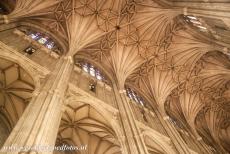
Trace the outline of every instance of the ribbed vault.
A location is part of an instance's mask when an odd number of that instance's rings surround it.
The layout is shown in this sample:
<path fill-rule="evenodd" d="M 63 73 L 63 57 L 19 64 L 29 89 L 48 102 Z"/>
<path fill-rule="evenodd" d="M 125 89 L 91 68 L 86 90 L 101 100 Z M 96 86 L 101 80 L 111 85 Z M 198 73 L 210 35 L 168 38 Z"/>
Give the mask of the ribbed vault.
<path fill-rule="evenodd" d="M 30 100 L 32 96 L 32 92 L 34 91 L 34 84 L 33 80 L 26 71 L 17 64 L 15 63 L 1 58 L 0 61 L 0 116 L 1 126 L 5 126 L 7 128 L 6 132 L 10 132 L 16 124 L 19 119 L 23 113 Z"/>
<path fill-rule="evenodd" d="M 72 153 L 93 154 L 116 154 L 121 153 L 120 147 L 114 131 L 107 120 L 96 110 L 91 106 L 87 104 L 84 104 L 80 102 L 76 102 L 67 106 L 66 110 L 63 115 L 56 144 L 60 145 L 64 144 L 70 146 L 78 146 L 78 147 L 82 146 L 87 145 L 87 150 L 72 151 Z M 68 151 L 65 152 L 68 153 Z"/>
<path fill-rule="evenodd" d="M 189 28 L 182 20 L 181 15 L 183 9 L 162 6 L 154 1 L 150 0 L 45 0 L 17 0 L 14 11 L 4 18 L 5 22 L 19 20 L 41 24 L 53 33 L 58 33 L 60 37 L 68 43 L 68 55 L 89 59 L 98 64 L 113 76 L 118 88 L 123 91 L 125 83 L 132 85 L 153 100 L 163 113 L 167 107 L 167 112 L 171 114 L 188 130 L 196 137 L 203 136 L 208 136 L 217 142 L 219 146 L 224 146 L 228 151 L 229 140 L 225 137 L 229 132 L 228 124 L 224 124 L 226 129 L 217 128 L 221 121 L 217 120 L 222 115 L 209 112 L 202 118 L 197 118 L 206 121 L 200 123 L 195 117 L 204 107 L 211 106 L 217 102 L 226 102 L 221 104 L 226 104 L 229 100 L 229 87 L 224 86 L 229 82 L 229 58 L 225 55 L 215 52 L 210 52 L 224 47 L 220 47 L 220 43 L 213 39 L 194 32 L 194 28 Z M 75 111 L 69 107 L 71 111 L 66 113 L 63 119 L 62 124 L 68 123 L 68 114 L 73 116 Z M 66 132 L 74 132 L 72 126 L 67 129 L 63 125 L 63 132 L 60 128 L 60 135 Z M 202 135 L 201 130 L 209 130 L 210 134 Z M 87 132 L 90 127 L 84 125 L 84 131 Z M 90 118 L 93 124 L 95 121 Z M 204 126 L 201 124 L 208 124 Z"/>
<path fill-rule="evenodd" d="M 187 131 L 193 134 L 195 138 L 199 139 L 199 135 L 208 143 L 215 147 L 219 150 L 223 152 L 221 149 L 223 143 L 226 150 L 230 151 L 226 146 L 229 142 L 228 138 L 222 136 L 224 134 L 228 136 L 229 118 L 229 103 L 230 99 L 228 94 L 225 94 L 229 91 L 230 75 L 230 62 L 227 56 L 219 52 L 211 52 L 204 55 L 197 63 L 192 72 L 193 76 L 186 82 L 174 90 L 172 94 L 168 98 L 166 106 L 166 109 L 169 115 L 176 119 L 180 126 Z M 217 142 L 217 145 L 212 144 Z"/>

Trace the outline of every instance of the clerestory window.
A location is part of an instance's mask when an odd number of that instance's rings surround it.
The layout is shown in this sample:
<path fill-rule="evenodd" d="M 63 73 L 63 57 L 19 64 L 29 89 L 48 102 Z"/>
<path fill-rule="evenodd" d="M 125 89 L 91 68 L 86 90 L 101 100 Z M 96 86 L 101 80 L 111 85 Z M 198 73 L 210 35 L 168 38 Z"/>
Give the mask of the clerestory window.
<path fill-rule="evenodd" d="M 96 79 L 106 83 L 108 83 L 107 79 L 105 77 L 101 71 L 96 67 L 89 63 L 88 62 L 80 61 L 81 62 L 77 62 L 76 65 L 82 68 L 82 70 L 86 72 L 92 76 L 92 77 L 96 78 Z"/>
<path fill-rule="evenodd" d="M 143 106 L 144 106 L 144 102 L 142 98 L 142 97 L 139 96 L 135 91 L 130 88 L 126 88 L 126 92 L 128 97 L 137 103 Z"/>
<path fill-rule="evenodd" d="M 196 27 L 201 31 L 207 32 L 207 27 L 205 27 L 201 21 L 199 21 L 201 20 L 196 17 L 191 15 L 185 15 L 184 17 L 185 21 L 195 27 Z"/>
<path fill-rule="evenodd" d="M 60 55 L 61 53 L 59 46 L 58 46 L 52 38 L 47 35 L 43 33 L 32 30 L 31 30 L 25 29 L 27 30 L 21 30 L 21 31 L 35 41 L 44 46 L 48 49 L 53 51 Z"/>

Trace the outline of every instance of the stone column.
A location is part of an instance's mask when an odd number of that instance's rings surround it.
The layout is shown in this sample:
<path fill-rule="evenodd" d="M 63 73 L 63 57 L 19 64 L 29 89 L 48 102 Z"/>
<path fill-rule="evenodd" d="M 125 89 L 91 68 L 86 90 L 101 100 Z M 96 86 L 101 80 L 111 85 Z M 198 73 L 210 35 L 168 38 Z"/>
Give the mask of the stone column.
<path fill-rule="evenodd" d="M 16 151 L 7 151 L 3 153 L 7 154 L 9 153 L 12 154 L 52 154 L 52 150 L 50 151 L 40 151 L 39 148 L 46 148 L 55 146 L 56 137 L 58 132 L 59 126 L 61 120 L 62 114 L 63 101 L 68 84 L 69 77 L 73 68 L 73 64 L 72 57 L 62 57 L 57 64 L 55 68 L 47 78 L 40 91 L 34 94 L 34 96 L 20 119 L 11 133 L 1 150 L 4 151 L 4 147 L 9 148 L 9 147 L 13 148 L 26 147 L 35 147 L 38 149 L 32 149 L 28 151 L 22 151 L 24 150 Z"/>
<path fill-rule="evenodd" d="M 125 90 L 119 91 L 116 85 L 113 86 L 113 87 L 115 95 L 117 101 L 117 105 L 120 112 L 121 123 L 123 128 L 124 138 L 123 137 L 124 142 L 126 145 L 127 149 L 127 153 L 132 154 L 148 154 L 148 151 L 144 141 L 143 135 L 141 133 L 136 123 L 134 115 L 131 108 L 129 100 L 128 100 L 126 95 Z"/>
<path fill-rule="evenodd" d="M 180 154 L 190 154 L 189 148 L 176 129 L 171 123 L 169 120 L 170 120 L 169 116 L 167 116 L 164 112 L 164 111 L 155 110 L 158 117 L 159 117 L 159 121 L 160 120 L 162 125 L 165 129 L 170 138 L 176 149 Z"/>

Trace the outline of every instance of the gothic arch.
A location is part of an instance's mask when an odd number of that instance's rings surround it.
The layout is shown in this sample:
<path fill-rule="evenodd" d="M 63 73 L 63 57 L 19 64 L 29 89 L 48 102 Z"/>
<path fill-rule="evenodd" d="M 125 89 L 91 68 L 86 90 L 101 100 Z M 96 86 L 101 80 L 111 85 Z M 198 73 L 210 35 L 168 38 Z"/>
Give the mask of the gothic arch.
<path fill-rule="evenodd" d="M 8 134 L 6 133 L 4 138 L 1 139 L 3 143 L 18 121 L 23 114 L 25 110 L 33 96 L 34 92 L 39 90 L 40 86 L 40 79 L 38 75 L 34 70 L 32 67 L 27 65 L 26 62 L 18 61 L 15 55 L 6 55 L 5 56 L 3 52 L 0 52 L 0 120 L 2 124 L 0 124 L 5 126 L 5 132 L 8 132 Z M 2 126 L 1 132 L 4 132 L 3 128 Z M 1 138 L 3 134 L 0 134 Z"/>
<path fill-rule="evenodd" d="M 98 106 L 99 103 L 104 103 L 99 101 L 101 100 L 96 100 L 92 98 L 78 94 L 77 95 L 76 93 L 68 98 L 67 97 L 65 110 L 64 113 L 67 109 L 67 108 L 71 106 L 71 104 L 82 104 L 80 108 L 83 106 L 87 106 L 94 109 L 97 112 L 102 116 L 114 132 L 116 136 L 115 136 L 120 147 L 121 147 L 121 151 L 126 149 L 125 145 L 123 142 L 123 134 L 121 131 L 121 130 L 120 126 L 117 120 L 117 110 L 108 106 L 104 104 L 100 104 L 102 105 Z M 108 111 L 109 110 L 111 111 Z"/>
<path fill-rule="evenodd" d="M 156 148 L 158 152 L 158 149 L 160 153 L 161 152 L 163 154 L 163 153 L 172 154 L 176 154 L 174 150 L 170 144 L 171 144 L 171 142 L 169 138 L 168 140 L 165 136 L 164 139 L 162 135 L 160 135 L 156 134 L 151 131 L 147 130 L 143 130 L 142 133 L 145 139 L 146 143 L 147 142 L 146 140 L 150 140 L 148 141 L 153 142 L 155 147 L 154 147 L 151 148 Z M 160 146 L 158 147 L 155 146 Z"/>
<path fill-rule="evenodd" d="M 76 54 L 74 57 L 74 59 L 75 61 L 82 60 L 84 61 L 85 59 L 85 61 L 90 63 L 96 67 L 99 68 L 100 71 L 104 73 L 107 78 L 108 76 L 108 79 L 110 83 L 114 83 L 115 81 L 113 80 L 115 80 L 113 76 L 112 76 L 110 72 L 109 74 L 109 71 L 104 68 L 101 64 L 96 61 L 94 61 L 94 60 L 84 56 Z"/>
<path fill-rule="evenodd" d="M 31 29 L 36 31 L 39 32 L 47 34 L 56 41 L 56 43 L 60 46 L 62 54 L 66 54 L 68 51 L 68 44 L 66 40 L 66 38 L 61 37 L 59 33 L 57 32 L 53 33 L 50 29 L 46 29 L 48 28 L 42 25 L 39 25 L 39 23 L 35 21 L 31 21 L 29 20 L 27 21 L 22 21 L 18 22 L 19 28 L 22 27 L 26 29 Z"/>
<path fill-rule="evenodd" d="M 39 90 L 41 85 L 40 81 L 41 77 L 44 77 L 45 76 L 47 72 L 42 72 L 45 74 L 41 74 L 43 73 L 37 71 L 33 66 L 28 65 L 27 61 L 20 59 L 20 58 L 17 54 L 11 53 L 13 54 L 8 54 L 8 52 L 2 52 L 4 51 L 0 52 L 0 58 L 8 60 L 18 64 L 21 67 L 33 78 L 34 83 L 35 87 L 35 91 L 38 91 Z M 0 51 L 5 49 L 1 48 L 0 47 Z"/>

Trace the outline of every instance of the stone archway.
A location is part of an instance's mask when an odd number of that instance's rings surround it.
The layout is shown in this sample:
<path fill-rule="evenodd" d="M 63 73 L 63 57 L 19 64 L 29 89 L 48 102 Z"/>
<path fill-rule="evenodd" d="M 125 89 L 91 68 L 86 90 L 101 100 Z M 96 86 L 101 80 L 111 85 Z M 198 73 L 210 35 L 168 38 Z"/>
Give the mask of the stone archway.
<path fill-rule="evenodd" d="M 31 99 L 32 98 L 32 94 L 35 89 L 34 81 L 32 77 L 28 74 L 28 72 L 19 65 L 16 63 L 6 59 L 0 58 L 0 114 L 1 130 L 0 134 L 1 138 L 1 143 L 0 147 L 2 146 L 9 134 L 12 130 L 20 118 Z"/>
<path fill-rule="evenodd" d="M 172 147 L 171 144 L 170 139 L 163 136 L 155 133 L 148 130 L 143 130 L 142 134 L 143 134 L 145 142 L 146 145 L 149 153 L 152 154 L 166 154 L 164 153 L 170 154 L 174 154 L 176 153 Z"/>
<path fill-rule="evenodd" d="M 73 153 L 92 154 L 102 154 L 100 153 L 109 154 L 117 154 L 121 153 L 121 149 L 115 132 L 112 127 L 109 121 L 102 114 L 89 104 L 83 103 L 79 101 L 72 101 L 66 106 L 65 111 L 62 118 L 56 143 L 56 145 L 61 146 L 61 145 L 74 146 L 78 147 L 80 149 L 73 151 L 74 150 L 68 151 L 56 151 L 53 153 L 57 154 L 61 153 L 64 154 L 68 153 L 75 154 Z"/>

